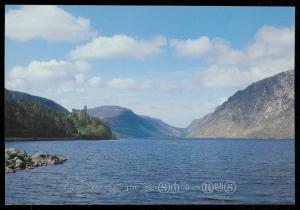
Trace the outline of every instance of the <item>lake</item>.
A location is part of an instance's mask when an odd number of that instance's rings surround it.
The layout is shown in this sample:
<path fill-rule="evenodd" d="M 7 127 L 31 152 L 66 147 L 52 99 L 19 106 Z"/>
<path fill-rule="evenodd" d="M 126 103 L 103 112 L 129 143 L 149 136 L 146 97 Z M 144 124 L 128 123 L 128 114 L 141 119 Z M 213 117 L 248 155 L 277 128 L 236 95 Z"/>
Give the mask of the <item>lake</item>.
<path fill-rule="evenodd" d="M 40 167 L 33 169 L 28 169 L 5 175 L 5 204 L 12 204 L 295 204 L 294 151 L 294 140 L 208 139 L 123 139 L 114 141 L 11 141 L 5 143 L 5 148 L 14 147 L 30 153 L 35 152 L 45 152 L 64 155 L 69 159 L 62 165 Z"/>

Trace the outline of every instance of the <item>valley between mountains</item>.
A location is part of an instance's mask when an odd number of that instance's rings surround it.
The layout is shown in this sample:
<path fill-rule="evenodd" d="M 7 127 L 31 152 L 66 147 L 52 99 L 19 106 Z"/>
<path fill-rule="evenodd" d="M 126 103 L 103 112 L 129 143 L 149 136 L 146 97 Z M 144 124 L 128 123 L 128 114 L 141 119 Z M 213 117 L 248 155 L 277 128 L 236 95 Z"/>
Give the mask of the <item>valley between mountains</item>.
<path fill-rule="evenodd" d="M 70 112 L 62 106 L 51 100 L 29 94 L 5 89 L 5 136 L 7 139 L 16 138 L 63 138 L 86 139 L 145 138 L 168 137 L 209 138 L 294 138 L 295 132 L 294 121 L 295 123 L 294 71 L 290 70 L 256 82 L 250 85 L 243 90 L 239 90 L 220 106 L 216 107 L 214 111 L 201 118 L 196 117 L 187 128 L 178 128 L 170 125 L 159 119 L 137 114 L 132 110 L 122 107 L 105 105 L 88 109 L 85 106 L 83 110 L 73 110 Z"/>

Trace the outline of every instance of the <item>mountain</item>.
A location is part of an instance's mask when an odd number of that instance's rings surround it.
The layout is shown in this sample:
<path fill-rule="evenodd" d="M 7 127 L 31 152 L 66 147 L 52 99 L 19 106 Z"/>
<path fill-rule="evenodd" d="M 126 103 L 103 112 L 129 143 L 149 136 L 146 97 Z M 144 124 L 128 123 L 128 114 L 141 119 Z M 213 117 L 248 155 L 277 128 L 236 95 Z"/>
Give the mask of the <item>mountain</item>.
<path fill-rule="evenodd" d="M 72 138 L 87 139 L 113 139 L 114 137 L 109 126 L 97 118 L 89 116 L 86 109 L 82 110 L 73 110 L 70 114 L 66 109 L 52 101 L 47 99 L 19 92 L 5 90 L 5 138 L 67 138 L 74 139 Z"/>
<path fill-rule="evenodd" d="M 51 100 L 37 96 L 34 96 L 26 93 L 5 89 L 5 95 L 6 95 L 12 98 L 17 101 L 24 100 L 28 101 L 26 102 L 37 103 L 43 105 L 49 108 L 50 109 L 58 111 L 65 113 L 69 113 L 69 111 L 60 105 Z"/>
<path fill-rule="evenodd" d="M 294 89 L 294 71 L 290 70 L 259 81 L 252 84 L 245 89 L 237 92 L 221 105 L 217 107 L 213 113 L 211 113 L 200 119 L 194 120 L 187 129 L 186 137 L 228 137 L 237 138 L 241 137 L 250 138 L 294 138 L 295 127 L 294 124 L 295 120 Z"/>
<path fill-rule="evenodd" d="M 19 100 L 19 98 L 16 99 L 14 94 L 5 94 L 5 135 L 6 138 L 49 138 L 56 137 L 58 138 L 71 137 L 76 130 L 71 120 L 67 119 L 67 114 L 63 112 L 48 108 L 48 107 L 40 103 L 36 103 L 32 102 L 25 97 Z"/>
<path fill-rule="evenodd" d="M 153 118 L 146 116 L 138 115 L 129 109 L 117 106 L 103 106 L 99 107 L 88 109 L 88 114 L 96 117 L 102 120 L 107 123 L 111 126 L 113 132 L 120 138 L 127 138 L 150 137 L 162 137 L 175 136 L 179 136 L 183 133 L 183 129 L 177 128 L 169 125 L 158 119 Z"/>

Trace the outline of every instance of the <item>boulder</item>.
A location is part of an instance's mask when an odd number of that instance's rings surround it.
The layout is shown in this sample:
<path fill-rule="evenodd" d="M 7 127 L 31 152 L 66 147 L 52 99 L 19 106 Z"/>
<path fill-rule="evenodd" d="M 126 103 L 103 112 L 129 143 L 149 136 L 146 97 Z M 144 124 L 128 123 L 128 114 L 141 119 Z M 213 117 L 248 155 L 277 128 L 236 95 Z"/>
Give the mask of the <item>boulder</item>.
<path fill-rule="evenodd" d="M 5 173 L 14 173 L 16 171 L 14 169 L 7 167 L 5 167 Z"/>
<path fill-rule="evenodd" d="M 50 165 L 61 164 L 65 161 L 67 160 L 67 158 L 63 156 L 59 155 L 50 155 L 47 153 L 35 153 L 31 155 L 26 153 L 25 151 L 18 150 L 14 148 L 7 148 L 9 149 L 5 149 L 5 173 L 11 173 L 16 171 L 17 170 L 25 169 L 26 168 L 31 169 L 35 167 Z"/>
<path fill-rule="evenodd" d="M 15 160 L 11 159 L 9 161 L 8 159 L 6 166 L 10 168 L 15 168 Z"/>
<path fill-rule="evenodd" d="M 23 151 L 18 154 L 17 155 L 18 158 L 24 161 L 24 160 L 27 156 L 27 153 Z"/>
<path fill-rule="evenodd" d="M 17 155 L 22 154 L 25 152 L 23 151 L 18 150 L 15 148 L 9 148 L 5 149 L 5 151 L 6 155 L 7 153 L 8 159 L 12 159 L 17 156 Z"/>
<path fill-rule="evenodd" d="M 47 161 L 51 164 L 61 164 L 67 159 L 65 157 L 57 155 L 54 155 Z"/>
<path fill-rule="evenodd" d="M 41 165 L 39 162 L 34 162 L 33 165 L 33 167 L 37 167 Z"/>
<path fill-rule="evenodd" d="M 26 167 L 26 166 L 25 162 L 20 159 L 17 159 L 15 162 L 15 168 L 18 169 L 25 169 Z"/>
<path fill-rule="evenodd" d="M 32 162 L 35 163 L 41 163 L 45 161 L 45 159 L 49 157 L 49 154 L 45 153 L 34 153 L 36 154 L 32 154 L 30 157 Z"/>

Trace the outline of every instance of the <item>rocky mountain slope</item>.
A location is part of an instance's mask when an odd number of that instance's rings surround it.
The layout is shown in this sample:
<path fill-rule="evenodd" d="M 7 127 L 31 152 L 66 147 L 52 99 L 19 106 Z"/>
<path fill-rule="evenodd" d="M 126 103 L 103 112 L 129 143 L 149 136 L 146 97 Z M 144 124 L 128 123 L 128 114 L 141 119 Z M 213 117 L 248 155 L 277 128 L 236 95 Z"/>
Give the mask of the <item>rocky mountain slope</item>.
<path fill-rule="evenodd" d="M 109 124 L 115 134 L 120 138 L 126 138 L 149 137 L 160 137 L 175 136 L 179 136 L 183 133 L 183 129 L 177 128 L 169 125 L 158 119 L 152 118 L 151 117 L 138 115 L 129 109 L 117 106 L 103 106 L 99 107 L 88 109 L 88 114 L 92 116 L 97 117 L 105 122 Z"/>
<path fill-rule="evenodd" d="M 194 120 L 187 129 L 186 137 L 230 137 L 237 138 L 241 137 L 252 138 L 294 138 L 294 120 L 295 122 L 294 115 L 295 111 L 294 102 L 294 71 L 290 70 L 256 82 L 244 89 L 237 92 L 221 105 L 216 108 L 214 112 L 207 115 L 201 119 Z"/>

